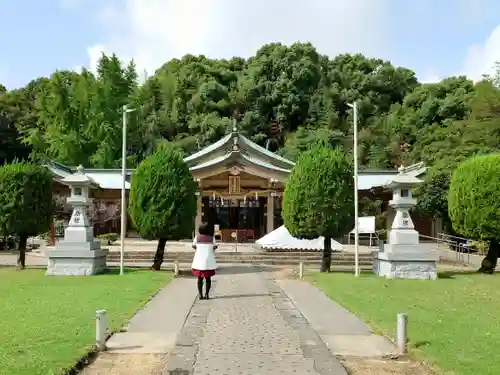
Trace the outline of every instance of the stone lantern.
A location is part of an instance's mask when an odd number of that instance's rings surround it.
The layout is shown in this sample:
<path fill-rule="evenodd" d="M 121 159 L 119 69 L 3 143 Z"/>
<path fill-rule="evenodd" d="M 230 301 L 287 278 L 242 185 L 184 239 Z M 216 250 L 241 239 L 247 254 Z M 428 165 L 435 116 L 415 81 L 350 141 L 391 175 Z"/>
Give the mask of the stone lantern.
<path fill-rule="evenodd" d="M 65 230 L 64 239 L 56 243 L 55 249 L 47 250 L 48 265 L 46 275 L 85 276 L 98 274 L 105 270 L 106 264 L 107 249 L 101 249 L 100 241 L 94 239 L 93 229 L 86 212 L 87 208 L 91 205 L 92 201 L 90 197 L 90 189 L 95 189 L 100 186 L 84 174 L 84 169 L 80 164 L 75 173 L 63 179 L 62 182 L 70 187 L 70 196 L 66 201 L 72 206 L 73 210 L 68 226 Z"/>
<path fill-rule="evenodd" d="M 415 206 L 416 200 L 412 198 L 412 189 L 423 181 L 413 176 L 407 174 L 404 167 L 400 167 L 397 174 L 386 184 L 386 188 L 392 190 L 393 196 L 389 203 L 396 211 L 390 232 L 389 230 L 387 245 L 382 243 L 380 251 L 374 252 L 374 272 L 380 276 L 384 276 L 388 278 L 429 279 L 437 279 L 437 256 L 435 252 L 427 247 L 419 243 L 419 234 L 415 229 L 409 212 L 411 208 Z"/>

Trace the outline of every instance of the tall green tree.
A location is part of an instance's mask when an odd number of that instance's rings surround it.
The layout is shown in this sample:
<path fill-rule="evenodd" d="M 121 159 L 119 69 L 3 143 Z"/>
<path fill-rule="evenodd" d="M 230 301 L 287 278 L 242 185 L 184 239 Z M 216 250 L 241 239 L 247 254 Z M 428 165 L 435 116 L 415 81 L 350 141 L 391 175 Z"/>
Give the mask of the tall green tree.
<path fill-rule="evenodd" d="M 125 67 L 115 54 L 109 57 L 103 54 L 97 65 L 96 88 L 96 93 L 91 104 L 92 118 L 89 124 L 89 131 L 94 134 L 96 139 L 95 150 L 91 158 L 92 165 L 101 168 L 109 168 L 118 167 L 121 163 L 122 125 L 122 109 L 124 105 L 128 104 L 133 93 L 137 86 L 137 75 L 134 62 L 132 61 Z"/>
<path fill-rule="evenodd" d="M 5 235 L 16 235 L 19 239 L 19 264 L 20 268 L 25 268 L 25 255 L 28 238 L 48 231 L 51 223 L 53 210 L 52 197 L 52 177 L 46 168 L 41 166 L 25 163 L 11 163 L 0 167 L 0 234 Z"/>
<path fill-rule="evenodd" d="M 179 240 L 191 237 L 193 231 L 196 212 L 196 184 L 193 179 L 190 170 L 184 161 L 182 152 L 168 144 L 160 148 L 153 154 L 145 159 L 138 167 L 134 173 L 134 177 L 131 184 L 129 210 L 134 226 L 142 237 L 148 239 L 158 239 L 158 244 L 152 268 L 159 271 L 164 258 L 164 253 L 167 240 Z"/>
<path fill-rule="evenodd" d="M 310 239 L 324 236 L 324 245 L 321 272 L 329 272 L 331 263 L 331 238 L 343 236 L 352 229 L 354 222 L 354 186 L 352 166 L 349 160 L 341 150 L 337 149 L 333 150 L 325 147 L 315 147 L 301 154 L 298 159 L 291 173 L 284 192 L 282 215 L 285 226 L 293 236 L 300 238 L 306 238 Z"/>
<path fill-rule="evenodd" d="M 468 159 L 460 164 L 453 173 L 448 198 L 449 215 L 455 230 L 462 235 L 472 239 L 489 241 L 489 249 L 478 272 L 493 273 L 496 267 L 500 253 L 500 153 L 495 153 L 490 155 L 476 156 Z"/>

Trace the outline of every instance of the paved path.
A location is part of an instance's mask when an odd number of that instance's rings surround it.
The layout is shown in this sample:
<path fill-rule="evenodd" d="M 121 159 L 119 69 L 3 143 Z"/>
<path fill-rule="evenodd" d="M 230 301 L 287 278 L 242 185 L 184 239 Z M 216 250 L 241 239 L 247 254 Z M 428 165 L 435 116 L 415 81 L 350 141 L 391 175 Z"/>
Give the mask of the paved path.
<path fill-rule="evenodd" d="M 279 280 L 278 283 L 295 306 L 299 307 L 302 314 L 329 348 L 333 354 L 341 356 L 353 356 L 367 358 L 376 358 L 395 353 L 395 346 L 385 338 L 373 333 L 373 330 L 357 317 L 341 306 L 330 299 L 321 291 L 308 283 L 297 280 Z"/>
<path fill-rule="evenodd" d="M 190 311 L 197 294 L 195 286 L 193 284 L 193 280 L 185 278 L 178 278 L 173 280 L 164 288 L 138 313 L 131 319 L 125 332 L 116 334 L 108 340 L 106 344 L 108 351 L 115 353 L 134 354 L 140 353 L 145 354 L 157 354 L 168 353 L 175 345 L 178 336 Z"/>
<path fill-rule="evenodd" d="M 395 349 L 387 340 L 373 334 L 369 327 L 308 283 L 296 280 L 273 280 L 273 273 L 255 266 L 224 266 L 213 279 L 211 300 L 200 300 L 196 299 L 196 280 L 192 278 L 176 278 L 154 298 L 130 321 L 128 332 L 115 335 L 107 343 L 110 353 L 168 353 L 163 374 L 192 375 L 226 374 L 257 375 L 293 374 L 306 375 L 348 375 L 335 355 L 350 356 L 375 357 L 387 354 Z"/>
<path fill-rule="evenodd" d="M 191 374 L 196 375 L 221 374 L 264 374 L 343 375 L 347 373 L 339 362 L 277 284 L 267 273 L 257 271 L 256 267 L 246 267 L 246 273 L 219 275 L 214 280 L 213 299 L 206 301 L 196 301 L 178 338 L 176 346 L 170 354 L 164 374 Z M 240 272 L 244 272 L 245 268 L 239 267 Z"/>

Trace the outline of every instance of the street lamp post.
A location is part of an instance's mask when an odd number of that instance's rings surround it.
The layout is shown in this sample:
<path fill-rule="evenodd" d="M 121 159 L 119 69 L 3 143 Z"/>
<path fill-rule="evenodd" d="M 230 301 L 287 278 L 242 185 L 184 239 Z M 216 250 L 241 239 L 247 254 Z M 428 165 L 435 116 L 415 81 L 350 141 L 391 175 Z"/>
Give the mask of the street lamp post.
<path fill-rule="evenodd" d="M 354 230 L 355 240 L 355 276 L 358 277 L 360 273 L 359 266 L 359 229 L 358 194 L 358 109 L 357 102 L 353 102 L 352 104 L 348 103 L 349 107 L 353 108 L 353 120 L 354 124 L 353 129 L 353 148 L 354 170 L 354 206 L 355 226 Z"/>
<path fill-rule="evenodd" d="M 135 109 L 128 108 L 127 105 L 123 105 L 122 124 L 122 175 L 121 198 L 121 227 L 120 240 L 121 244 L 120 249 L 120 275 L 124 275 L 124 247 L 126 227 L 126 151 L 127 119 L 127 114 L 131 112 L 135 111 Z"/>

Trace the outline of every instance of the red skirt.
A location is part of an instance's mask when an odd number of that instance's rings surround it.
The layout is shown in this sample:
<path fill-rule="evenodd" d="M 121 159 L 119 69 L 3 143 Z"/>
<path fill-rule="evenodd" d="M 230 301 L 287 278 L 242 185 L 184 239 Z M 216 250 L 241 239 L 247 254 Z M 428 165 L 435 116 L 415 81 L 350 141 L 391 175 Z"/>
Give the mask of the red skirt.
<path fill-rule="evenodd" d="M 205 278 L 214 276 L 216 272 L 215 270 L 200 270 L 192 269 L 192 274 L 197 277 L 200 278 Z"/>

